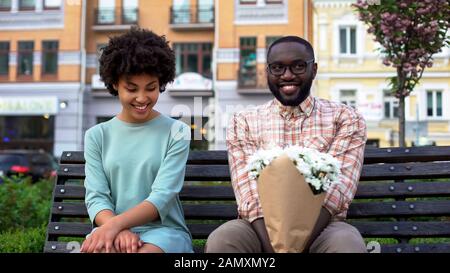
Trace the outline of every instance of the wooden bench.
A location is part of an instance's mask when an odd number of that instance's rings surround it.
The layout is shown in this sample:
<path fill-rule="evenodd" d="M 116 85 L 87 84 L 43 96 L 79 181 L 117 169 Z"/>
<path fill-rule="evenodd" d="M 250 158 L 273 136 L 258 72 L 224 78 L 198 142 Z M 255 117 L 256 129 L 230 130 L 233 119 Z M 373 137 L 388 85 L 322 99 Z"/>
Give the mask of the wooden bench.
<path fill-rule="evenodd" d="M 375 148 L 366 148 L 365 159 L 361 179 L 355 199 L 348 212 L 348 221 L 355 226 L 368 241 L 373 239 L 382 241 L 381 252 L 398 253 L 425 252 L 450 252 L 450 147 Z M 237 218 L 237 209 L 230 180 L 227 156 L 226 151 L 199 151 L 190 153 L 185 178 L 185 186 L 180 195 L 184 208 L 186 220 L 194 239 L 205 239 L 222 222 Z M 44 252 L 51 253 L 71 252 L 76 243 L 71 242 L 76 238 L 81 239 L 92 230 L 84 202 L 85 189 L 82 185 L 84 177 L 84 161 L 83 152 L 77 152 L 64 152 L 60 160 L 60 166 L 54 191 L 50 218 Z M 197 246 L 196 251 L 201 252 L 202 248 Z"/>

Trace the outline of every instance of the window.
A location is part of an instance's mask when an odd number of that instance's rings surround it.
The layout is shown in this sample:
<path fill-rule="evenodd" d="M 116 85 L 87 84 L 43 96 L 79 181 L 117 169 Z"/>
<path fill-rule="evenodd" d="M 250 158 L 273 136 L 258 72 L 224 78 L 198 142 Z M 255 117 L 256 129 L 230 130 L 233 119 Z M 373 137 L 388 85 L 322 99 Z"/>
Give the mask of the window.
<path fill-rule="evenodd" d="M 256 4 L 257 2 L 257 0 L 240 0 L 240 4 L 245 4 L 243 5 L 248 4 Z"/>
<path fill-rule="evenodd" d="M 58 52 L 59 42 L 57 41 L 43 41 L 42 44 L 42 74 L 53 74 L 53 75 L 57 74 L 58 68 Z"/>
<path fill-rule="evenodd" d="M 115 22 L 115 0 L 99 0 L 99 5 L 97 10 L 96 21 L 97 24 L 114 24 Z"/>
<path fill-rule="evenodd" d="M 12 6 L 11 1 L 12 0 L 0 0 L 0 11 L 10 11 Z"/>
<path fill-rule="evenodd" d="M 44 3 L 44 9 L 49 10 L 55 10 L 60 9 L 61 5 L 61 0 L 45 0 Z"/>
<path fill-rule="evenodd" d="M 271 44 L 278 39 L 282 37 L 283 36 L 267 36 L 266 39 L 266 50 L 268 50 Z"/>
<path fill-rule="evenodd" d="M 343 104 L 356 108 L 356 90 L 341 90 L 340 93 L 340 100 Z"/>
<path fill-rule="evenodd" d="M 265 0 L 265 3 L 268 4 L 279 4 L 283 3 L 283 0 Z"/>
<path fill-rule="evenodd" d="M 398 99 L 394 96 L 392 95 L 390 90 L 385 90 L 383 91 L 384 95 L 384 118 L 389 119 L 399 118 L 398 117 L 398 113 L 399 103 Z"/>
<path fill-rule="evenodd" d="M 198 11 L 198 22 L 201 23 L 213 23 L 214 19 L 214 5 L 213 0 L 198 0 L 198 6 L 199 4 Z"/>
<path fill-rule="evenodd" d="M 173 15 L 172 20 L 171 22 L 176 24 L 191 23 L 191 16 L 190 1 L 188 0 L 173 0 Z"/>
<path fill-rule="evenodd" d="M 10 46 L 9 42 L 0 42 L 0 76 L 8 76 L 9 72 L 9 54 Z"/>
<path fill-rule="evenodd" d="M 134 24 L 138 22 L 138 0 L 123 0 L 122 19 L 122 23 L 125 24 Z"/>
<path fill-rule="evenodd" d="M 356 27 L 354 26 L 349 26 L 347 27 L 340 27 L 339 32 L 340 51 L 338 51 L 342 54 L 356 54 Z"/>
<path fill-rule="evenodd" d="M 18 43 L 18 75 L 29 76 L 31 76 L 33 72 L 33 60 L 34 42 L 30 41 L 24 41 Z"/>
<path fill-rule="evenodd" d="M 16 140 L 27 139 L 33 140 L 38 139 L 53 139 L 54 133 L 54 116 L 49 116 L 48 118 L 41 116 L 8 116 L 4 117 L 0 117 L 0 134 L 4 142 Z"/>
<path fill-rule="evenodd" d="M 176 57 L 176 69 L 177 75 L 187 72 L 193 72 L 198 73 L 205 77 L 210 78 L 212 77 L 211 67 L 212 55 L 212 43 L 174 43 L 174 49 Z"/>
<path fill-rule="evenodd" d="M 19 0 L 19 10 L 35 10 L 35 6 L 36 6 L 35 0 Z"/>
<path fill-rule="evenodd" d="M 240 37 L 240 58 L 239 81 L 239 86 L 257 86 L 257 74 L 256 70 L 257 58 L 257 48 L 256 41 L 257 41 L 256 37 Z"/>
<path fill-rule="evenodd" d="M 443 111 L 442 106 L 443 108 L 442 99 L 442 91 L 434 90 L 431 90 L 427 91 L 427 116 L 430 117 L 442 117 L 443 115 Z"/>

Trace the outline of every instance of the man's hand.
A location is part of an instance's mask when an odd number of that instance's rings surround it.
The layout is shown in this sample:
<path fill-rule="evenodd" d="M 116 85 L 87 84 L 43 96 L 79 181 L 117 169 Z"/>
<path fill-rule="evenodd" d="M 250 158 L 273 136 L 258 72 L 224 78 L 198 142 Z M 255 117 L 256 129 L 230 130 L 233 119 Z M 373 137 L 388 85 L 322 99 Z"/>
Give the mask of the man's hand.
<path fill-rule="evenodd" d="M 270 241 L 267 230 L 265 225 L 264 218 L 258 218 L 258 219 L 252 222 L 251 224 L 259 239 L 261 243 L 263 252 L 266 253 L 274 253 L 274 251 L 270 242 Z"/>
<path fill-rule="evenodd" d="M 145 243 L 139 239 L 141 238 L 136 234 L 129 230 L 122 230 L 117 236 L 114 241 L 114 246 L 117 252 L 124 253 L 137 253 L 138 249 L 142 247 Z"/>
<path fill-rule="evenodd" d="M 81 246 L 80 252 L 85 253 L 103 253 L 101 252 L 111 253 L 113 249 L 114 245 L 114 241 L 117 236 L 121 230 L 116 226 L 110 222 L 107 223 L 98 228 L 92 233 L 88 237 L 83 243 L 82 248 Z"/>
<path fill-rule="evenodd" d="M 319 216 L 319 217 L 311 233 L 311 235 L 303 251 L 303 253 L 308 253 L 311 246 L 317 238 L 328 225 L 331 219 L 331 215 L 329 211 L 324 207 L 322 206 Z"/>

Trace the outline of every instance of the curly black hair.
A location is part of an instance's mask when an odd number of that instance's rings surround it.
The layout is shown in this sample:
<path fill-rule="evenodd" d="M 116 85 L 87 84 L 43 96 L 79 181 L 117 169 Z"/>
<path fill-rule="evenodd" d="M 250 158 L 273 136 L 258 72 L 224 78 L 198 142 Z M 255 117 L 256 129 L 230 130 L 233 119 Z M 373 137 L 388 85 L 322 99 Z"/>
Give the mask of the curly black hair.
<path fill-rule="evenodd" d="M 164 35 L 160 36 L 151 31 L 137 27 L 133 27 L 128 31 L 120 36 L 110 38 L 108 45 L 101 49 L 102 53 L 99 60 L 100 66 L 100 76 L 108 90 L 112 95 L 117 96 L 118 92 L 114 87 L 118 82 L 121 76 L 139 75 L 144 73 L 158 77 L 160 86 L 160 93 L 165 92 L 165 86 L 174 80 L 175 74 L 175 55 Z"/>

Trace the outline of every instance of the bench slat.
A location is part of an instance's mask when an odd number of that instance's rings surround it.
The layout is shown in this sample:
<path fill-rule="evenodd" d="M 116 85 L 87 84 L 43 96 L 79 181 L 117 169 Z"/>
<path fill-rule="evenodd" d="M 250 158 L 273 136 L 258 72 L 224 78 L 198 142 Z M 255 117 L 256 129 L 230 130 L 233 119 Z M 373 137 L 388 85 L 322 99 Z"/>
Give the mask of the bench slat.
<path fill-rule="evenodd" d="M 382 202 L 352 203 L 348 212 L 348 218 L 360 218 L 383 217 L 402 217 L 425 216 L 450 216 L 450 200 L 438 200 L 436 201 L 416 201 L 412 202 L 404 201 Z M 198 204 L 194 205 L 188 204 L 183 205 L 186 219 L 237 219 L 237 206 L 234 204 Z"/>
<path fill-rule="evenodd" d="M 430 221 L 432 222 L 402 221 L 394 222 L 378 221 L 350 221 L 349 223 L 359 230 L 363 237 L 385 237 L 389 238 L 410 237 L 416 238 L 427 237 L 450 237 L 450 223 L 446 222 Z M 62 222 L 50 222 L 48 228 L 49 235 L 62 237 L 63 236 L 69 236 L 84 237 L 91 232 L 92 228 L 91 224 L 84 223 Z M 220 222 L 216 224 L 187 224 L 188 227 L 192 234 L 193 238 L 198 239 L 206 239 L 210 233 L 221 225 Z"/>
<path fill-rule="evenodd" d="M 61 164 L 59 167 L 57 174 L 58 175 L 58 179 L 61 178 L 80 179 L 84 179 L 85 177 L 85 170 L 84 165 L 68 164 Z"/>
<path fill-rule="evenodd" d="M 381 252 L 384 253 L 450 253 L 450 244 L 446 243 L 433 243 L 431 244 L 397 244 L 381 245 Z M 44 253 L 70 253 L 77 245 L 73 243 L 70 246 L 67 242 L 63 242 L 47 241 L 44 248 Z M 196 252 L 199 253 L 204 250 L 200 248 L 195 248 Z"/>
<path fill-rule="evenodd" d="M 360 183 L 354 199 L 375 198 L 397 198 L 420 197 L 445 197 L 450 196 L 450 182 L 416 182 L 412 183 L 394 183 L 370 184 Z M 189 201 L 196 200 L 235 200 L 235 196 L 231 186 L 184 186 L 180 194 L 181 200 Z M 83 200 L 85 196 L 85 188 L 82 186 L 60 185 L 56 185 L 54 192 L 54 198 L 68 200 Z"/>
<path fill-rule="evenodd" d="M 226 200 L 235 201 L 235 196 L 233 190 L 231 186 L 185 186 L 180 193 L 180 199 L 185 201 L 196 200 Z"/>
<path fill-rule="evenodd" d="M 419 197 L 445 197 L 450 196 L 450 181 L 448 182 L 423 182 L 401 183 L 395 183 L 371 184 L 359 183 L 357 191 L 355 197 L 356 199 L 373 198 L 385 198 L 394 197 L 398 198 Z"/>
<path fill-rule="evenodd" d="M 387 148 L 373 148 L 367 147 L 365 150 L 364 164 L 385 163 L 421 162 L 442 161 L 450 161 L 450 146 L 431 146 L 429 147 Z M 218 151 L 191 151 L 188 160 L 188 164 L 228 164 L 227 152 L 223 150 Z M 84 164 L 85 160 L 84 159 L 83 151 L 68 151 L 62 153 L 60 163 L 65 164 Z"/>
<path fill-rule="evenodd" d="M 54 202 L 52 208 L 52 216 L 68 217 L 87 218 L 88 216 L 87 209 L 84 203 L 59 202 Z"/>
<path fill-rule="evenodd" d="M 415 238 L 424 237 L 450 237 L 450 222 L 444 222 L 432 221 L 428 222 L 406 221 L 391 222 L 373 221 L 350 221 L 349 223 L 351 224 L 359 230 L 363 237 L 417 237 Z"/>
<path fill-rule="evenodd" d="M 78 243 L 75 242 L 71 243 L 55 241 L 47 241 L 45 244 L 44 249 L 44 253 L 71 253 L 76 247 L 77 249 L 79 245 L 81 247 Z"/>
<path fill-rule="evenodd" d="M 371 202 L 352 203 L 348 211 L 348 218 L 392 217 L 434 216 L 450 216 L 450 200 L 438 200 L 434 201 L 417 201 Z M 186 219 L 224 219 L 228 220 L 237 218 L 237 206 L 234 204 L 184 204 L 183 206 Z M 52 215 L 64 217 L 88 217 L 87 210 L 84 203 L 54 202 L 52 209 Z"/>
<path fill-rule="evenodd" d="M 383 202 L 370 202 L 352 203 L 348 211 L 348 218 L 382 217 L 403 217 L 426 216 L 446 216 L 450 215 L 450 200 L 437 200 L 435 201 L 405 201 Z"/>
<path fill-rule="evenodd" d="M 450 162 L 425 162 L 421 163 L 400 163 L 386 164 L 364 165 L 362 171 L 360 181 L 383 180 L 392 180 L 394 176 L 396 180 L 405 179 L 413 179 L 430 178 L 430 177 L 437 178 L 446 178 L 450 177 Z"/>
<path fill-rule="evenodd" d="M 56 185 L 54 191 L 54 196 L 56 199 L 73 200 L 84 200 L 86 191 L 84 187 L 84 186 L 61 185 Z"/>
<path fill-rule="evenodd" d="M 403 179 L 438 178 L 450 178 L 450 162 L 432 162 L 428 163 L 406 163 L 384 164 L 364 165 L 362 171 L 360 180 L 363 181 L 386 180 L 392 180 L 393 176 L 396 180 Z M 205 167 L 204 165 L 188 165 L 186 168 L 185 181 L 230 181 L 230 173 L 227 165 L 209 165 Z M 85 178 L 84 165 L 71 165 L 61 164 L 58 173 L 59 178 L 69 177 L 75 179 Z"/>
<path fill-rule="evenodd" d="M 413 237 L 417 238 L 424 237 L 450 237 L 450 223 L 446 222 L 407 222 L 409 221 L 395 222 L 367 221 L 362 222 L 352 221 L 351 224 L 357 228 L 361 233 L 363 237 L 384 237 L 388 238 L 405 237 Z M 188 224 L 189 229 L 191 232 L 194 239 L 206 239 L 211 232 L 221 225 L 219 224 Z"/>
<path fill-rule="evenodd" d="M 48 226 L 48 233 L 49 235 L 60 236 L 73 236 L 84 237 L 91 232 L 92 228 L 92 225 L 87 223 L 65 222 L 50 222 Z"/>
<path fill-rule="evenodd" d="M 413 147 L 401 148 L 397 147 L 393 148 L 366 148 L 364 158 L 364 164 L 385 163 L 393 163 L 416 162 L 421 162 L 444 161 L 450 161 L 450 146 L 429 146 L 427 147 Z"/>
<path fill-rule="evenodd" d="M 448 243 L 431 243 L 429 244 L 399 244 L 381 245 L 381 252 L 384 253 L 449 253 L 450 251 L 450 244 Z"/>

